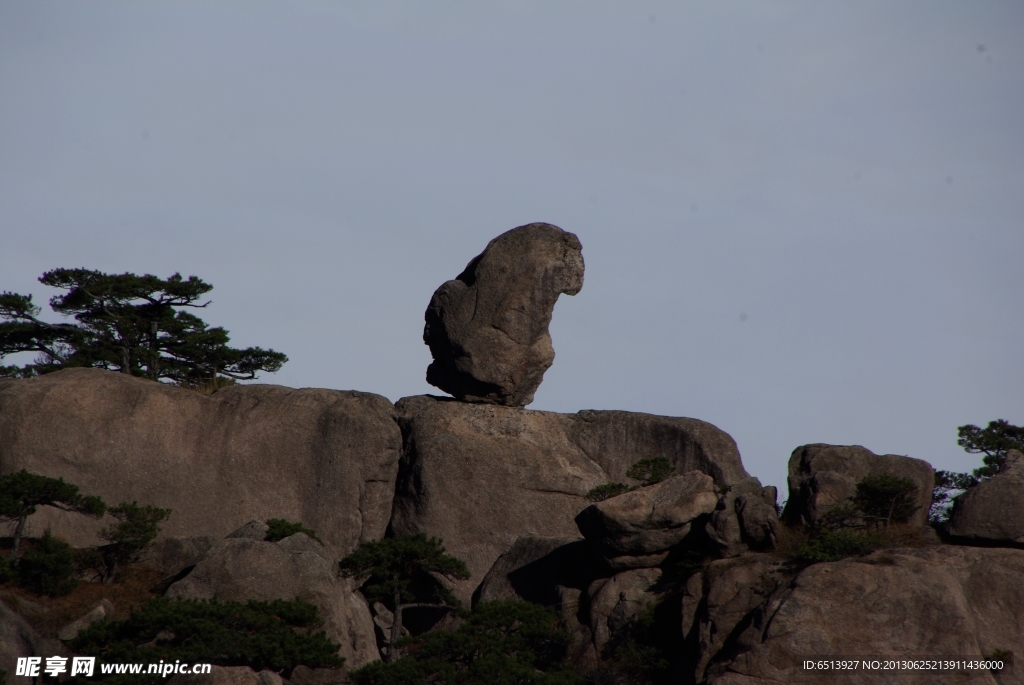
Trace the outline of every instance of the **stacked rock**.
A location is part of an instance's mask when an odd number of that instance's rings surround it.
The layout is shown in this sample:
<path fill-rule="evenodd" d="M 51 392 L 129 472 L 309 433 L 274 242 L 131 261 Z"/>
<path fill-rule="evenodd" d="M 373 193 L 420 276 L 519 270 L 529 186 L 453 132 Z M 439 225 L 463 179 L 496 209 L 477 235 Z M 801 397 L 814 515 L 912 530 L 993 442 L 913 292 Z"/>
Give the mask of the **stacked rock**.
<path fill-rule="evenodd" d="M 434 361 L 428 367 L 426 379 L 431 384 L 463 401 L 522 407 L 532 402 L 545 373 L 555 358 L 548 327 L 559 294 L 575 295 L 582 288 L 584 269 L 581 244 L 576 236 L 550 224 L 534 223 L 510 230 L 493 239 L 481 254 L 474 258 L 457 278 L 446 282 L 435 291 L 425 314 L 424 342 L 429 346 Z"/>

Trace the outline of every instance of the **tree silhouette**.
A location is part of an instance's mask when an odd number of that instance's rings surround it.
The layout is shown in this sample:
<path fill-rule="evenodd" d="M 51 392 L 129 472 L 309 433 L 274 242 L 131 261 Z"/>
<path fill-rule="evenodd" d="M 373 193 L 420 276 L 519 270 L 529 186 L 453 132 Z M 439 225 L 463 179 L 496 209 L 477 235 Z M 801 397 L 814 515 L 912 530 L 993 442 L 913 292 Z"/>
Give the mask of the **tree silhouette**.
<path fill-rule="evenodd" d="M 361 589 L 369 599 L 382 602 L 394 612 L 388 661 L 392 662 L 398 659 L 397 643 L 401 634 L 404 609 L 427 608 L 450 609 L 457 608 L 461 603 L 435 576 L 440 575 L 452 580 L 469 578 L 469 572 L 464 562 L 445 553 L 441 540 L 419 533 L 363 543 L 340 562 L 340 573 L 346 577 L 365 578 Z"/>

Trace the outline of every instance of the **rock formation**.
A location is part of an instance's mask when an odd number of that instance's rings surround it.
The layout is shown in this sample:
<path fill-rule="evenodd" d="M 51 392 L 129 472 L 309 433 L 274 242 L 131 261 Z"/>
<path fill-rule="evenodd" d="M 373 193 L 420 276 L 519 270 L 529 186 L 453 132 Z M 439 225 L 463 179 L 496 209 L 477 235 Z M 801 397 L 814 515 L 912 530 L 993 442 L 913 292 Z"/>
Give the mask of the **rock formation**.
<path fill-rule="evenodd" d="M 427 380 L 458 398 L 410 397 L 395 403 L 367 393 L 256 385 L 225 388 L 209 396 L 108 371 L 74 368 L 30 380 L 0 379 L 0 474 L 24 469 L 64 479 L 112 504 L 133 500 L 174 510 L 143 562 L 165 576 L 152 590 L 171 597 L 233 600 L 302 598 L 319 606 L 326 630 L 352 669 L 387 654 L 393 616 L 386 602 L 369 606 L 354 582 L 338 574 L 338 561 L 361 542 L 416 532 L 438 537 L 472 574 L 451 588 L 464 602 L 519 599 L 556 608 L 570 637 L 569 659 L 602 683 L 618 682 L 615 670 L 631 659 L 642 669 L 663 658 L 667 682 L 706 685 L 769 685 L 792 682 L 893 683 L 890 672 L 806 673 L 802 659 L 843 657 L 944 657 L 1021 659 L 1024 642 L 1024 455 L 1011 450 L 1001 473 L 958 498 L 944 543 L 925 523 L 934 476 L 931 466 L 915 458 L 875 454 L 859 446 L 808 445 L 795 449 L 789 462 L 789 498 L 781 523 L 775 506 L 779 494 L 745 472 L 732 437 L 700 420 L 615 411 L 562 414 L 525 410 L 554 356 L 547 328 L 558 294 L 579 292 L 584 274 L 577 237 L 548 224 L 531 224 L 498 236 L 458 277 L 438 288 L 427 311 L 424 338 L 433 356 Z M 914 482 L 917 506 L 908 524 L 833 530 L 819 525 L 831 508 L 847 503 L 869 475 L 894 475 Z M 67 646 L 42 636 L 28 623 L 44 613 L 44 606 L 6 595 L 0 605 L 0 667 L 12 674 L 17 657 L 66 654 Z M 101 523 L 51 510 L 29 518 L 29 537 L 49 527 L 78 546 L 93 544 Z M 1024 683 L 1024 668 L 899 675 L 900 683 Z M 172 677 L 173 684 L 285 685 L 276 672 L 217 667 L 211 676 Z M 405 631 L 446 630 L 463 619 L 422 605 L 404 615 Z M 626 475 L 635 462 L 660 457 L 669 460 L 675 475 L 648 485 Z M 277 542 L 265 541 L 270 517 L 300 522 L 315 530 L 325 545 L 300 532 Z M 345 677 L 341 670 L 296 667 L 290 685 L 332 685 Z M 586 497 L 590 489 L 621 483 L 634 488 L 596 504 Z M 63 628 L 64 638 L 113 609 L 108 603 Z M 828 554 L 805 550 L 831 539 Z M 638 642 L 646 629 L 655 631 L 655 644 Z"/>
<path fill-rule="evenodd" d="M 694 520 L 715 510 L 719 500 L 712 477 L 698 471 L 692 471 L 665 480 L 657 484 L 631 491 L 591 505 L 578 514 L 575 520 L 583 536 L 593 542 L 598 550 L 610 560 L 621 556 L 636 557 L 663 554 L 658 563 L 667 555 L 667 551 L 682 541 L 689 533 Z"/>
<path fill-rule="evenodd" d="M 877 551 L 867 556 L 808 566 L 788 581 L 757 560 L 731 572 L 716 572 L 714 563 L 705 579 L 706 608 L 696 630 L 729 638 L 706 641 L 697 680 L 712 685 L 766 685 L 783 682 L 836 682 L 834 674 L 808 678 L 799 665 L 802 658 L 856 656 L 896 657 L 957 656 L 988 657 L 1018 652 L 1024 643 L 1024 584 L 1024 550 L 937 546 L 922 548 L 901 548 Z M 1024 674 L 1009 669 L 996 680 L 987 670 L 961 673 L 908 673 L 899 675 L 899 683 L 1024 683 Z M 841 681 L 852 683 L 895 682 L 891 675 L 861 670 Z"/>
<path fill-rule="evenodd" d="M 982 543 L 1016 545 L 1024 545 L 1024 455 L 1016 450 L 1009 450 L 1003 468 L 996 476 L 970 489 L 957 499 L 951 515 L 947 530 L 950 535 Z"/>
<path fill-rule="evenodd" d="M 788 482 L 790 495 L 782 517 L 789 525 L 816 524 L 822 515 L 833 507 L 844 503 L 855 494 L 857 483 L 869 475 L 881 474 L 910 479 L 917 487 L 915 503 L 917 507 L 910 519 L 910 525 L 923 526 L 926 522 L 934 481 L 934 470 L 926 461 L 898 455 L 877 455 L 860 446 L 838 446 L 822 444 L 811 444 L 796 448 L 792 454 L 788 466 Z"/>
<path fill-rule="evenodd" d="M 513 229 L 492 240 L 483 252 L 471 261 L 457 278 L 441 285 L 433 295 L 425 315 L 424 342 L 429 346 L 433 359 L 427 370 L 426 381 L 461 400 L 515 406 L 530 404 L 545 372 L 553 363 L 554 353 L 548 329 L 555 303 L 560 294 L 574 295 L 582 288 L 584 267 L 580 243 L 576 236 L 550 224 L 535 223 Z"/>
<path fill-rule="evenodd" d="M 680 473 L 699 471 L 720 487 L 748 479 L 734 442 L 726 433 L 703 421 L 615 411 L 587 411 L 572 415 L 475 404 L 422 396 L 402 399 L 395 405 L 406 441 L 390 530 L 395 534 L 422 532 L 442 539 L 448 552 L 466 561 L 472 578 L 456 583 L 456 594 L 467 601 L 495 560 L 522 536 L 575 537 L 579 534 L 573 518 L 590 504 L 585 493 L 599 485 L 627 480 L 625 473 L 635 461 L 652 456 L 665 456 Z"/>
<path fill-rule="evenodd" d="M 191 391 L 100 369 L 77 368 L 0 385 L 0 468 L 5 474 L 23 469 L 73 482 L 86 494 L 101 496 L 111 506 L 123 501 L 172 508 L 171 518 L 162 526 L 164 536 L 224 535 L 251 519 L 281 518 L 303 522 L 340 555 L 355 547 L 360 541 L 382 538 L 389 518 L 402 438 L 389 400 L 374 394 L 316 389 L 295 390 L 273 385 L 233 386 L 207 396 Z M 96 543 L 95 533 L 104 523 L 61 512 L 41 512 L 29 519 L 29 535 L 40 535 L 46 527 L 79 546 Z"/>
<path fill-rule="evenodd" d="M 244 537 L 227 538 L 214 544 L 206 554 L 185 577 L 172 584 L 166 592 L 166 596 L 187 599 L 210 599 L 216 597 L 224 601 L 270 600 L 299 598 L 317 605 L 324 620 L 324 628 L 329 638 L 342 644 L 340 654 L 347 659 L 346 667 L 357 667 L 379 658 L 372 620 L 366 601 L 353 589 L 349 580 L 338 576 L 336 565 L 337 559 L 325 548 L 301 532 L 275 543 Z"/>

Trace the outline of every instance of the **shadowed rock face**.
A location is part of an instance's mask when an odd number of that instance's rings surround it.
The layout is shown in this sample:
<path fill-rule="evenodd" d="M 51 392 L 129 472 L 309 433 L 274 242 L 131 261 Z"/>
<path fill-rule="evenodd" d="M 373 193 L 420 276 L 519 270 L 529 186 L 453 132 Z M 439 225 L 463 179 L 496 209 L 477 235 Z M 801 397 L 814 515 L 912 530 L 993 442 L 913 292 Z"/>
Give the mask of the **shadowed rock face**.
<path fill-rule="evenodd" d="M 350 580 L 338 576 L 333 554 L 305 535 L 298 533 L 277 543 L 266 542 L 247 538 L 230 538 L 216 542 L 189 574 L 169 587 L 165 596 L 186 599 L 211 599 L 215 597 L 223 601 L 273 600 L 299 598 L 319 606 L 327 636 L 341 645 L 340 654 L 345 657 L 349 668 L 355 668 L 379 658 L 369 608 L 362 596 L 354 592 Z"/>
<path fill-rule="evenodd" d="M 575 516 L 592 503 L 584 497 L 591 488 L 610 482 L 631 482 L 624 473 L 639 459 L 662 456 L 669 460 L 680 474 L 695 470 L 707 475 L 719 487 L 748 479 L 733 439 L 713 425 L 697 420 L 617 411 L 562 414 L 420 396 L 406 398 L 395 404 L 406 440 L 391 524 L 394 535 L 422 532 L 442 539 L 449 553 L 467 562 L 472 578 L 456 582 L 455 591 L 466 602 L 497 558 L 523 536 L 578 538 Z"/>
<path fill-rule="evenodd" d="M 1024 454 L 1012 449 L 1007 455 L 1003 470 L 994 477 L 971 488 L 957 499 L 947 531 L 954 536 L 991 544 L 1007 544 L 1024 546 Z"/>
<path fill-rule="evenodd" d="M 791 682 L 872 684 L 897 681 L 876 671 L 849 672 L 840 682 L 833 674 L 807 678 L 800 665 L 801 658 L 840 658 L 847 656 L 926 658 L 982 658 L 1006 650 L 1017 653 L 1024 644 L 1024 550 L 975 548 L 943 545 L 924 548 L 900 548 L 878 551 L 866 556 L 809 566 L 790 581 L 775 582 L 766 555 L 713 563 L 704 577 L 705 598 L 695 630 L 702 631 L 702 656 L 697 681 L 704 675 L 708 685 L 765 685 Z M 1019 666 L 994 678 L 988 671 L 903 673 L 897 682 L 921 684 L 998 683 L 1024 683 Z"/>
<path fill-rule="evenodd" d="M 782 517 L 790 525 L 813 525 L 830 509 L 845 502 L 856 493 L 856 484 L 869 475 L 880 474 L 902 477 L 914 482 L 917 487 L 915 504 L 917 508 L 908 520 L 910 525 L 923 526 L 926 522 L 934 481 L 934 469 L 925 461 L 898 455 L 877 455 L 860 446 L 839 446 L 823 444 L 812 444 L 799 447 L 792 453 L 788 467 L 788 483 L 790 495 Z"/>
<path fill-rule="evenodd" d="M 23 469 L 72 482 L 85 494 L 101 496 L 109 505 L 130 501 L 173 509 L 162 536 L 223 536 L 249 520 L 279 518 L 305 523 L 341 557 L 361 541 L 382 538 L 389 519 L 402 438 L 389 400 L 375 394 L 317 389 L 296 390 L 274 385 L 233 386 L 208 396 L 111 371 L 81 368 L 0 384 L 0 472 L 9 473 Z M 77 546 L 96 544 L 95 532 L 106 523 L 69 513 L 42 510 L 29 519 L 29 535 L 40 535 L 47 526 Z"/>
<path fill-rule="evenodd" d="M 424 342 L 429 346 L 434 360 L 428 367 L 426 379 L 431 384 L 461 400 L 523 407 L 531 403 L 546 371 L 555 359 L 548 327 L 559 294 L 575 295 L 582 288 L 584 267 L 580 243 L 576 236 L 550 224 L 534 223 L 511 230 L 492 240 L 481 254 L 472 260 L 458 277 L 441 285 L 434 294 L 425 314 Z"/>
<path fill-rule="evenodd" d="M 715 510 L 719 500 L 712 478 L 698 470 L 672 477 L 660 483 L 622 494 L 587 507 L 575 519 L 583 536 L 593 542 L 600 551 L 608 557 L 649 555 L 664 551 L 682 541 L 690 531 L 692 521 L 703 514 L 708 514 Z"/>

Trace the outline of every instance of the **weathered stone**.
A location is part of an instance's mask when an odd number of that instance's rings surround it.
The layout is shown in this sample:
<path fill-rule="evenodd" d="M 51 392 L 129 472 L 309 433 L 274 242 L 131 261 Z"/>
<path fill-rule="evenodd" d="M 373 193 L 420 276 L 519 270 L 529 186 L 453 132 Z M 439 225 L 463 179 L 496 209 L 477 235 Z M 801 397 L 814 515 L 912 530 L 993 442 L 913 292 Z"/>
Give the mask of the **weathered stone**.
<path fill-rule="evenodd" d="M 712 425 L 696 420 L 620 412 L 587 411 L 571 415 L 475 404 L 422 396 L 402 399 L 396 405 L 406 442 L 391 525 L 396 534 L 422 532 L 442 539 L 449 553 L 467 562 L 472 578 L 455 583 L 456 594 L 466 602 L 497 558 L 523 536 L 578 537 L 574 517 L 590 504 L 584 495 L 599 484 L 628 481 L 624 473 L 636 460 L 664 455 L 680 473 L 697 470 L 707 474 L 720 486 L 748 478 L 732 438 Z"/>
<path fill-rule="evenodd" d="M 298 665 L 292 672 L 291 676 L 288 681 L 289 685 L 347 685 L 351 682 L 346 675 L 345 669 L 326 669 L 324 668 L 312 669 L 304 665 Z"/>
<path fill-rule="evenodd" d="M 224 601 L 270 600 L 299 598 L 318 605 L 327 636 L 341 644 L 340 655 L 346 658 L 346 668 L 356 668 L 379 658 L 371 616 L 365 599 L 353 589 L 351 580 L 338 576 L 336 565 L 313 551 L 289 551 L 286 545 L 243 538 L 232 538 L 218 542 L 187 576 L 171 585 L 166 596 L 204 600 L 216 597 Z"/>
<path fill-rule="evenodd" d="M 389 401 L 379 395 L 318 389 L 295 390 L 273 385 L 232 386 L 207 396 L 192 391 L 101 369 L 76 368 L 0 385 L 0 471 L 7 473 L 23 469 L 68 480 L 87 494 L 100 496 L 110 504 L 131 501 L 173 509 L 163 526 L 162 536 L 224 536 L 249 520 L 278 517 L 305 523 L 341 557 L 361 541 L 382 538 L 388 522 L 402 439 Z M 28 534 L 40 536 L 47 526 L 78 547 L 98 543 L 95 533 L 110 521 L 97 522 L 82 516 L 49 510 L 29 518 Z"/>
<path fill-rule="evenodd" d="M 712 478 L 698 470 L 665 479 L 659 483 L 628 492 L 591 505 L 581 512 L 575 519 L 581 533 L 607 557 L 648 555 L 667 550 L 684 539 L 689 532 L 694 519 L 715 510 L 719 499 Z"/>
<path fill-rule="evenodd" d="M 1024 640 L 1024 550 L 937 545 L 929 547 L 880 550 L 864 557 L 812 565 L 804 570 L 789 584 L 774 591 L 748 617 L 741 634 L 733 636 L 732 653 L 719 654 L 706 672 L 709 685 L 766 685 L 784 682 L 835 682 L 824 677 L 805 679 L 800 664 L 801 658 L 859 656 L 926 658 L 930 656 L 985 658 L 997 653 L 1019 652 Z M 1017 668 L 994 677 L 989 672 L 943 673 L 902 673 L 900 683 L 1024 683 L 1024 674 Z M 881 683 L 878 672 L 851 673 L 844 683 Z"/>
<path fill-rule="evenodd" d="M 519 406 L 530 404 L 544 374 L 555 358 L 548 327 L 559 294 L 575 295 L 582 288 L 584 267 L 580 243 L 576 236 L 550 224 L 535 223 L 513 229 L 493 239 L 482 253 L 472 260 L 456 279 L 446 282 L 436 290 L 425 313 L 424 342 L 429 346 L 434 360 L 427 369 L 426 381 L 461 400 Z"/>
<path fill-rule="evenodd" d="M 591 631 L 593 658 L 584 657 L 584 663 L 590 663 L 602 657 L 611 638 L 630 624 L 642 611 L 656 603 L 658 595 L 652 590 L 661 576 L 661 569 L 638 569 L 621 572 L 604 581 L 594 583 L 589 592 L 589 607 L 587 623 Z"/>
<path fill-rule="evenodd" d="M 775 486 L 762 487 L 758 479 L 752 477 L 734 484 L 721 497 L 706 527 L 707 536 L 718 546 L 720 555 L 728 557 L 744 554 L 749 550 L 768 550 L 773 548 L 780 533 L 778 515 L 775 505 L 777 494 Z"/>
<path fill-rule="evenodd" d="M 229 539 L 234 538 L 243 538 L 264 541 L 269 530 L 269 525 L 263 521 L 258 520 L 254 520 L 246 523 L 226 536 L 225 537 Z"/>
<path fill-rule="evenodd" d="M 703 596 L 696 626 L 691 622 L 686 628 L 697 631 L 695 637 L 697 649 L 696 681 L 702 680 L 708 665 L 719 653 L 733 635 L 735 628 L 773 591 L 778 580 L 781 560 L 769 555 L 748 553 L 737 557 L 715 561 L 708 565 L 701 577 L 703 584 Z M 697 607 L 689 607 L 696 613 Z"/>
<path fill-rule="evenodd" d="M 59 641 L 41 637 L 20 614 L 16 612 L 4 602 L 0 602 L 0 668 L 6 671 L 7 682 L 13 685 L 30 685 L 42 679 L 16 675 L 17 658 L 35 656 L 39 657 L 70 656 L 69 650 Z"/>
<path fill-rule="evenodd" d="M 114 606 L 110 601 L 104 598 L 99 601 L 91 610 L 71 623 L 63 627 L 58 633 L 58 639 L 62 641 L 68 641 L 74 639 L 83 630 L 87 628 L 96 622 L 113 615 L 114 611 Z"/>
<path fill-rule="evenodd" d="M 253 669 L 244 666 L 232 667 L 212 666 L 209 674 L 177 674 L 167 680 L 167 685 L 282 685 L 283 681 L 280 675 L 272 671 L 264 670 L 257 673 Z"/>
<path fill-rule="evenodd" d="M 191 566 L 195 565 L 209 550 L 218 539 L 213 536 L 179 537 L 170 536 L 159 538 L 150 546 L 144 550 L 140 560 L 141 564 L 158 570 L 168 576 L 172 576 Z"/>
<path fill-rule="evenodd" d="M 838 446 L 822 444 L 813 444 L 800 447 L 793 452 L 788 465 L 788 483 L 790 495 L 782 519 L 791 525 L 815 525 L 830 508 L 843 504 L 856 493 L 856 484 L 867 476 L 880 474 L 907 478 L 917 486 L 915 503 L 917 507 L 907 523 L 912 526 L 925 526 L 934 483 L 934 471 L 927 462 L 899 455 L 877 455 L 860 446 Z"/>
<path fill-rule="evenodd" d="M 562 601 L 562 591 L 567 587 L 583 588 L 602 572 L 607 572 L 606 566 L 592 554 L 592 547 L 582 538 L 545 537 L 525 536 L 516 540 L 512 547 L 499 557 L 488 572 L 474 594 L 473 602 L 504 600 L 523 600 L 550 606 L 559 605 Z"/>
<path fill-rule="evenodd" d="M 1024 455 L 1016 450 L 1009 450 L 1002 471 L 990 479 L 971 488 L 956 500 L 947 529 L 950 535 L 980 542 L 1013 545 L 1024 545 Z"/>

